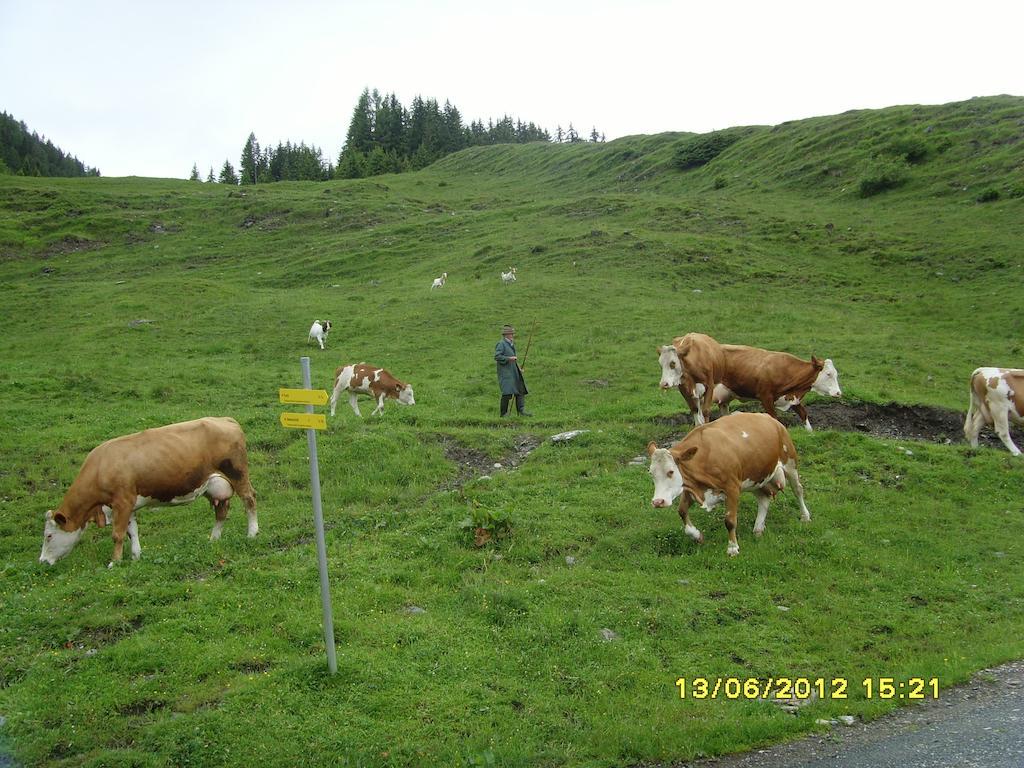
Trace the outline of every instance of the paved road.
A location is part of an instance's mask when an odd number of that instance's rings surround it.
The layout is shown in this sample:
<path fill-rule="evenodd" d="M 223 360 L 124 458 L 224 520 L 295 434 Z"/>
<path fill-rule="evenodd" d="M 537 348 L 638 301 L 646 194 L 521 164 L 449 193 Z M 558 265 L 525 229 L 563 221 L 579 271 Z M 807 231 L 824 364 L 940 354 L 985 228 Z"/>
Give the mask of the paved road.
<path fill-rule="evenodd" d="M 905 708 L 870 723 L 850 727 L 836 726 L 827 734 L 818 734 L 784 745 L 734 756 L 675 765 L 674 768 L 880 768 L 1020 768 L 1024 765 L 1024 660 L 979 672 L 970 683 L 940 693 L 940 699 Z"/>

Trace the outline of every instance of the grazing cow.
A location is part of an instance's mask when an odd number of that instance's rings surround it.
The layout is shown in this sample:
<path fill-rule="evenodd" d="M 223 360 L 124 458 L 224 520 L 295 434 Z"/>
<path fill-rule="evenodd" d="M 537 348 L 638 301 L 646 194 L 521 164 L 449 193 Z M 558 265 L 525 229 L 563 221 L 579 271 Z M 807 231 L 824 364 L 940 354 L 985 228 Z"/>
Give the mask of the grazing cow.
<path fill-rule="evenodd" d="M 445 285 L 447 277 L 447 272 L 444 272 L 439 278 L 435 278 L 431 286 L 431 290 L 442 287 Z"/>
<path fill-rule="evenodd" d="M 725 365 L 723 376 L 714 388 L 713 400 L 728 414 L 728 403 L 734 399 L 760 401 L 766 413 L 779 419 L 776 409 L 785 411 L 793 407 L 807 431 L 812 431 L 803 399 L 810 390 L 825 396 L 838 397 L 842 395 L 838 380 L 838 373 L 832 359 L 820 360 L 813 356 L 808 362 L 787 353 L 770 351 L 742 345 L 722 345 Z"/>
<path fill-rule="evenodd" d="M 734 557 L 739 551 L 736 535 L 737 516 L 740 494 L 747 490 L 756 496 L 758 511 L 753 530 L 755 537 L 763 534 L 769 501 L 790 482 L 799 502 L 802 522 L 811 520 L 797 468 L 797 452 L 786 428 L 766 413 L 736 413 L 695 428 L 683 439 L 668 449 L 657 448 L 654 442 L 649 442 L 650 471 L 655 486 L 652 507 L 667 508 L 677 497 L 681 497 L 678 510 L 686 533 L 699 543 L 703 543 L 703 534 L 690 522 L 688 511 L 694 501 L 709 512 L 724 500 L 726 504 L 725 523 L 729 538 L 727 554 Z"/>
<path fill-rule="evenodd" d="M 501 273 L 501 279 L 504 285 L 506 285 L 517 280 L 516 275 L 517 271 L 515 267 L 511 267 L 509 271 Z"/>
<path fill-rule="evenodd" d="M 314 340 L 318 341 L 321 349 L 324 349 L 324 343 L 332 326 L 331 322 L 328 320 L 323 321 L 315 320 L 310 329 L 308 336 L 307 342 Z"/>
<path fill-rule="evenodd" d="M 331 414 L 333 418 L 340 393 L 344 390 L 348 390 L 350 405 L 357 416 L 361 416 L 357 400 L 357 394 L 368 394 L 378 402 L 371 416 L 382 412 L 385 400 L 391 398 L 404 405 L 415 405 L 412 385 L 401 382 L 385 369 L 361 363 L 338 367 L 335 373 L 335 383 L 330 401 Z"/>
<path fill-rule="evenodd" d="M 1009 429 L 1009 423 L 1024 424 L 1024 369 L 1008 369 L 993 367 L 979 367 L 971 375 L 971 400 L 964 426 L 965 435 L 972 447 L 977 447 L 980 430 L 984 425 L 993 426 L 995 431 L 1012 455 L 1019 456 L 1021 452 L 1012 439 Z"/>
<path fill-rule="evenodd" d="M 695 424 L 699 426 L 709 420 L 715 384 L 722 381 L 725 365 L 722 347 L 713 337 L 698 333 L 691 333 L 674 339 L 671 345 L 657 347 L 662 373 L 660 384 L 661 389 L 677 387 L 690 408 Z"/>
<path fill-rule="evenodd" d="M 236 493 L 243 499 L 248 517 L 248 535 L 253 538 L 258 532 L 255 496 L 249 480 L 245 435 L 238 423 L 229 417 L 208 417 L 146 430 L 106 441 L 90 452 L 58 508 L 46 512 L 40 562 L 54 563 L 74 549 L 88 522 L 112 522 L 113 550 L 112 564 L 121 560 L 125 533 L 130 537 L 132 559 L 139 559 L 141 552 L 135 512 L 143 507 L 186 504 L 204 495 L 209 499 L 215 513 L 216 521 L 210 535 L 211 540 L 219 539 L 228 511 L 231 496 Z"/>

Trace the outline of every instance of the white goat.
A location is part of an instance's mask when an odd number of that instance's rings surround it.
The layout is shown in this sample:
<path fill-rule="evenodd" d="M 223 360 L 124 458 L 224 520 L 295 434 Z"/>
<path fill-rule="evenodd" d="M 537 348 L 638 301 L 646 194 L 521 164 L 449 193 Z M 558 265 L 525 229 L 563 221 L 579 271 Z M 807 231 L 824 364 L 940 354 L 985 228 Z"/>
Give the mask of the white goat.
<path fill-rule="evenodd" d="M 442 287 L 445 285 L 447 277 L 447 272 L 445 272 L 438 278 L 434 279 L 431 286 L 431 290 Z"/>
<path fill-rule="evenodd" d="M 509 272 L 502 272 L 501 277 L 503 284 L 508 284 L 517 280 L 516 275 L 516 269 L 514 266 L 510 268 Z"/>
<path fill-rule="evenodd" d="M 321 349 L 325 348 L 324 343 L 332 326 L 331 322 L 328 320 L 323 321 L 315 320 L 309 331 L 307 342 L 315 339 L 318 342 Z"/>

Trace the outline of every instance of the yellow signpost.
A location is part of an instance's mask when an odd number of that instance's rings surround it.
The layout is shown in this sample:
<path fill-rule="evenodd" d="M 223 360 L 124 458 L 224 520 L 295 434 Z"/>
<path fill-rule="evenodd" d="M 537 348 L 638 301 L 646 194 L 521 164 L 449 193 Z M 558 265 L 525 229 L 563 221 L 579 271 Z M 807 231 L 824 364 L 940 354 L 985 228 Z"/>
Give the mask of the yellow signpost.
<path fill-rule="evenodd" d="M 326 415 L 313 413 L 313 405 L 324 405 L 329 401 L 326 390 L 311 390 L 310 357 L 300 357 L 305 389 L 279 388 L 280 403 L 306 405 L 305 413 L 282 413 L 279 418 L 283 427 L 306 429 L 309 454 L 312 496 L 323 619 L 323 624 L 329 672 L 334 675 L 337 670 L 336 653 L 328 577 L 328 573 L 316 439 L 316 430 L 326 430 Z"/>
<path fill-rule="evenodd" d="M 288 404 L 319 405 L 326 405 L 329 401 L 327 390 L 319 390 L 280 388 L 279 391 L 280 402 Z"/>
<path fill-rule="evenodd" d="M 295 413 L 285 412 L 280 415 L 280 421 L 283 427 L 294 429 L 313 429 L 322 430 L 326 429 L 326 417 L 322 414 L 317 414 Z"/>

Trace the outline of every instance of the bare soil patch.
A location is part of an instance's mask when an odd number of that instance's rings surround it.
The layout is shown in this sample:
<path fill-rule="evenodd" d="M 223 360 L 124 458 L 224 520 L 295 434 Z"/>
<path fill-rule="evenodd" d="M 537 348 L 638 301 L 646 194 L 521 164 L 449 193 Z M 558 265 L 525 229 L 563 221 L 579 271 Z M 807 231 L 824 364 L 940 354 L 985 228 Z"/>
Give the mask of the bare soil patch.
<path fill-rule="evenodd" d="M 808 416 L 813 429 L 828 429 L 860 433 L 883 439 L 927 441 L 942 444 L 964 442 L 963 425 L 966 413 L 931 406 L 919 405 L 830 402 L 807 403 Z M 674 416 L 655 419 L 655 423 L 677 425 L 693 424 L 689 413 L 681 413 Z M 983 429 L 979 439 L 979 445 L 1002 448 L 1002 443 L 991 429 Z M 786 424 L 799 427 L 797 417 L 789 412 L 781 415 Z M 756 406 L 747 406 L 741 410 L 757 411 Z"/>
<path fill-rule="evenodd" d="M 442 435 L 438 436 L 447 459 L 460 467 L 457 476 L 440 487 L 444 491 L 457 489 L 470 480 L 494 472 L 496 462 L 504 469 L 513 469 L 520 465 L 532 451 L 540 445 L 542 439 L 532 434 L 522 434 L 515 436 L 512 450 L 500 458 L 496 459 L 482 451 L 465 445 L 449 436 Z"/>

